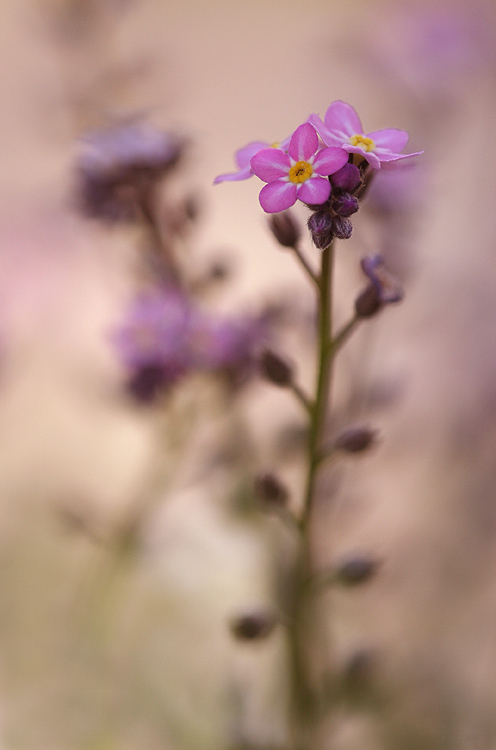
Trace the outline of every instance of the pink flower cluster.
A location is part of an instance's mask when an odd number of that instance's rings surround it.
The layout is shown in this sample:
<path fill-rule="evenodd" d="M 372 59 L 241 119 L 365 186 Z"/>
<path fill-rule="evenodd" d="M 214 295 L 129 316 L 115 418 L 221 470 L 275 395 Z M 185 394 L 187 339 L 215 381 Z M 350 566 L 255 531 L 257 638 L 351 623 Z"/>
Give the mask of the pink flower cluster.
<path fill-rule="evenodd" d="M 263 142 L 253 142 L 236 152 L 237 172 L 218 176 L 214 183 L 247 179 L 254 174 L 267 183 L 261 190 L 259 198 L 262 208 L 268 213 L 277 213 L 290 208 L 298 199 L 309 205 L 321 205 L 327 202 L 331 193 L 331 184 L 328 178 L 342 168 L 354 155 L 374 169 L 393 166 L 395 162 L 415 156 L 423 152 L 407 154 L 398 153 L 406 146 L 409 137 L 406 131 L 390 128 L 364 134 L 359 116 L 352 106 L 342 101 L 335 101 L 328 107 L 323 122 L 317 114 L 312 114 L 307 121 L 296 129 L 291 137 L 280 145 L 270 146 Z"/>

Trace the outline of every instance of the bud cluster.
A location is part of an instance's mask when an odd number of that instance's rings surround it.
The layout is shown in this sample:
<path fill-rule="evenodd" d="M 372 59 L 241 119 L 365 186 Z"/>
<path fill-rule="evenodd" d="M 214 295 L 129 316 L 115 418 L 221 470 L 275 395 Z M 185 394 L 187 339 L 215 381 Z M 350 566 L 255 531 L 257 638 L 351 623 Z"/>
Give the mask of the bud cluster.
<path fill-rule="evenodd" d="M 358 211 L 359 207 L 358 195 L 363 187 L 363 177 L 361 169 L 352 163 L 348 163 L 329 177 L 332 187 L 331 196 L 327 202 L 315 210 L 308 220 L 308 228 L 311 234 L 313 242 L 318 249 L 323 250 L 329 246 L 333 238 L 342 239 L 348 239 L 352 236 L 353 227 L 349 217 Z"/>

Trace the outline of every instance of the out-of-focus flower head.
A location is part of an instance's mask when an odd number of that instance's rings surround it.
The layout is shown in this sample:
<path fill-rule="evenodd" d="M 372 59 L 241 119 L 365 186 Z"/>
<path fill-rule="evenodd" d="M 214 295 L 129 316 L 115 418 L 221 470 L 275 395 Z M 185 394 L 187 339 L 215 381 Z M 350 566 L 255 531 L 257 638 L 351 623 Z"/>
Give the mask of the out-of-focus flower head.
<path fill-rule="evenodd" d="M 141 402 L 151 402 L 160 392 L 166 392 L 187 374 L 193 372 L 222 372 L 236 376 L 237 381 L 244 379 L 255 370 L 257 354 L 261 344 L 265 339 L 266 327 L 262 319 L 253 317 L 234 319 L 218 318 L 200 311 L 183 292 L 173 287 L 163 287 L 140 295 L 133 302 L 124 321 L 111 333 L 111 338 L 121 360 L 129 375 L 128 390 Z"/>
<path fill-rule="evenodd" d="M 359 117 L 354 108 L 343 101 L 338 100 L 331 103 L 327 110 L 323 122 L 318 115 L 312 114 L 307 121 L 313 125 L 326 145 L 330 147 L 339 147 L 349 153 L 356 154 L 364 159 L 375 169 L 393 166 L 395 162 L 418 155 L 424 152 L 405 154 L 398 153 L 406 146 L 409 137 L 406 131 L 393 128 L 378 130 L 365 134 Z"/>
<path fill-rule="evenodd" d="M 90 132 L 81 139 L 82 147 L 76 166 L 78 181 L 79 201 L 82 211 L 87 215 L 112 221 L 134 220 L 139 213 L 141 199 L 144 191 L 152 184 L 162 179 L 179 161 L 184 152 L 185 141 L 170 133 L 158 130 L 144 123 L 133 122 Z"/>
<path fill-rule="evenodd" d="M 268 213 L 276 213 L 290 208 L 298 199 L 307 204 L 318 205 L 325 203 L 330 196 L 331 186 L 328 176 L 339 170 L 348 161 L 348 155 L 343 149 L 334 147 L 319 149 L 319 140 L 315 128 L 307 122 L 297 128 L 291 138 L 287 152 L 277 148 L 262 149 L 251 158 L 251 167 L 254 173 L 267 184 L 262 189 L 259 197 L 262 208 Z"/>
<path fill-rule="evenodd" d="M 450 103 L 460 102 L 460 93 L 467 85 L 472 86 L 475 78 L 494 68 L 496 61 L 496 51 L 494 43 L 494 20 L 489 12 L 485 12 L 483 3 L 469 5 L 463 1 L 452 0 L 448 2 L 438 1 L 428 5 L 420 4 L 414 7 L 410 4 L 399 5 L 395 12 L 382 19 L 377 35 L 359 41 L 362 51 L 370 57 L 367 63 L 379 67 L 378 74 L 388 78 L 389 83 L 398 85 L 402 91 L 414 92 L 415 99 L 436 109 Z M 490 2 L 486 7 L 490 10 Z"/>
<path fill-rule="evenodd" d="M 122 324 L 113 331 L 111 337 L 123 364 L 130 374 L 129 388 L 144 401 L 151 400 L 159 389 L 166 389 L 180 379 L 192 365 L 189 349 L 186 344 L 192 324 L 192 312 L 184 296 L 174 288 L 141 294 L 134 300 Z"/>

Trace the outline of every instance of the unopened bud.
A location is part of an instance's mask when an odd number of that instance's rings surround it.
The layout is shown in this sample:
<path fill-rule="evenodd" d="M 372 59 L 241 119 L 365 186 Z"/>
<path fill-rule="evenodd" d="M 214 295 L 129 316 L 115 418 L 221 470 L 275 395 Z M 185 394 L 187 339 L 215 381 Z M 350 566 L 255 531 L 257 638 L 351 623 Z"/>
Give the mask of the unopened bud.
<path fill-rule="evenodd" d="M 333 237 L 333 230 L 332 226 L 333 220 L 331 215 L 328 211 L 320 210 L 312 214 L 309 218 L 307 224 L 309 230 L 311 234 L 312 240 L 316 247 L 323 251 L 331 244 Z"/>
<path fill-rule="evenodd" d="M 298 244 L 301 234 L 300 228 L 293 216 L 289 211 L 284 211 L 272 215 L 268 220 L 269 227 L 276 240 L 284 247 L 294 247 Z"/>
<path fill-rule="evenodd" d="M 361 173 L 357 166 L 353 164 L 347 163 L 339 170 L 330 176 L 332 186 L 348 192 L 353 192 L 360 184 L 362 179 L 361 177 Z"/>
<path fill-rule="evenodd" d="M 355 213 L 359 208 L 359 203 L 358 199 L 349 193 L 344 191 L 338 193 L 333 197 L 331 205 L 334 211 L 342 217 L 348 217 Z"/>
<path fill-rule="evenodd" d="M 345 691 L 357 698 L 363 690 L 367 690 L 370 686 L 371 678 L 377 665 L 377 654 L 375 650 L 371 648 L 358 648 L 350 657 L 343 671 L 342 678 L 342 686 Z"/>
<path fill-rule="evenodd" d="M 364 555 L 358 555 L 349 558 L 338 564 L 335 573 L 335 578 L 337 582 L 345 586 L 353 586 L 362 584 L 368 582 L 376 573 L 379 566 L 379 561 Z"/>
<path fill-rule="evenodd" d="M 145 365 L 136 370 L 129 380 L 126 387 L 129 394 L 140 403 L 145 404 L 149 404 L 155 401 L 158 396 L 166 389 L 168 384 L 167 377 L 163 367 L 159 365 Z"/>
<path fill-rule="evenodd" d="M 377 435 L 377 431 L 362 425 L 351 425 L 343 430 L 337 437 L 334 444 L 336 448 L 351 453 L 355 453 L 362 452 L 371 447 L 375 440 Z"/>
<path fill-rule="evenodd" d="M 369 283 L 358 296 L 355 301 L 355 311 L 358 316 L 362 318 L 366 318 L 371 317 L 377 313 L 382 307 L 382 302 L 378 291 L 376 287 L 373 283 Z"/>
<path fill-rule="evenodd" d="M 265 350 L 262 354 L 260 360 L 261 371 L 263 376 L 272 383 L 281 387 L 287 387 L 292 383 L 293 377 L 293 370 L 290 364 L 288 363 L 277 354 L 270 350 Z"/>
<path fill-rule="evenodd" d="M 342 217 L 338 215 L 335 215 L 332 220 L 332 230 L 335 237 L 339 239 L 348 239 L 352 236 L 353 228 L 351 221 L 349 219 Z"/>
<path fill-rule="evenodd" d="M 238 615 L 232 618 L 230 622 L 230 629 L 235 638 L 239 640 L 259 640 L 267 638 L 272 632 L 276 624 L 276 619 L 273 613 L 263 609 L 255 610 Z"/>
<path fill-rule="evenodd" d="M 286 488 L 276 476 L 270 473 L 266 473 L 256 478 L 255 483 L 255 494 L 259 501 L 268 507 L 284 507 L 288 499 L 288 492 Z"/>

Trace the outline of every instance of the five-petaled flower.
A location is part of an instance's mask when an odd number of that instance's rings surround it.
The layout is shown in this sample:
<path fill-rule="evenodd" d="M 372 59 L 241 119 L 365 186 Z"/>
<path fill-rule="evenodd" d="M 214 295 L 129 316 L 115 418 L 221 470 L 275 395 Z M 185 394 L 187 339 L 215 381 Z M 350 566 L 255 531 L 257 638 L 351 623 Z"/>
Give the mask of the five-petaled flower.
<path fill-rule="evenodd" d="M 280 148 L 285 151 L 289 144 L 289 138 L 286 139 L 280 143 L 275 143 L 271 144 L 263 141 L 253 141 L 235 152 L 235 160 L 238 167 L 238 171 L 231 173 L 221 174 L 214 179 L 214 185 L 226 181 L 239 181 L 247 179 L 253 176 L 253 172 L 250 165 L 251 158 L 260 150 L 268 148 Z"/>
<path fill-rule="evenodd" d="M 347 152 L 341 148 L 334 147 L 319 149 L 319 140 L 315 128 L 307 122 L 297 128 L 291 138 L 287 152 L 277 148 L 262 149 L 253 156 L 250 163 L 254 174 L 268 184 L 262 188 L 259 198 L 262 208 L 268 213 L 275 213 L 286 210 L 294 204 L 298 199 L 307 204 L 318 205 L 325 203 L 330 196 L 331 185 L 327 177 L 343 167 L 349 158 Z"/>
<path fill-rule="evenodd" d="M 398 153 L 407 145 L 409 135 L 406 131 L 393 128 L 379 130 L 364 134 L 360 118 L 352 106 L 342 101 L 338 100 L 331 103 L 327 110 L 323 122 L 318 115 L 312 114 L 308 120 L 315 128 L 326 145 L 330 147 L 340 147 L 349 153 L 357 154 L 362 157 L 375 169 L 383 167 L 395 166 L 394 163 L 404 159 L 419 155 L 424 152 L 405 154 Z"/>

